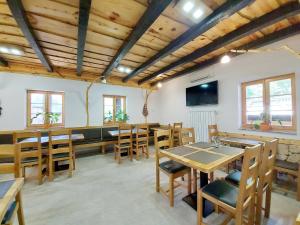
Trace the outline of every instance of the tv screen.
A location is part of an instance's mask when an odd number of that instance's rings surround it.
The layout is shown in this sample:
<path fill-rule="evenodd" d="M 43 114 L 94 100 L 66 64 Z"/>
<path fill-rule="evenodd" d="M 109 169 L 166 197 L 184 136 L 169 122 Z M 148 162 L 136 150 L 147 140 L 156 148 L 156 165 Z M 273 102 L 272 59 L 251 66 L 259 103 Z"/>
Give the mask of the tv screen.
<path fill-rule="evenodd" d="M 218 104 L 218 81 L 214 81 L 212 82 L 206 83 L 191 87 L 187 88 L 186 89 L 186 106 L 192 106 L 207 105 Z"/>

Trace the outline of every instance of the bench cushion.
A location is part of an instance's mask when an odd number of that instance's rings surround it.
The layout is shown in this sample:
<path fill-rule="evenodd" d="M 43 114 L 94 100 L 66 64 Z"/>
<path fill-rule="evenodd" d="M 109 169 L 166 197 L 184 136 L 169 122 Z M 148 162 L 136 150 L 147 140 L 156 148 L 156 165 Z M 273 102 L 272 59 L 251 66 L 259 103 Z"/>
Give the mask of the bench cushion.
<path fill-rule="evenodd" d="M 238 188 L 235 186 L 229 183 L 224 180 L 217 180 L 211 183 L 210 183 L 203 188 L 203 192 L 233 207 L 236 207 L 236 205 L 238 194 Z"/>
<path fill-rule="evenodd" d="M 278 167 L 279 167 L 295 171 L 298 171 L 299 166 L 298 163 L 294 163 L 282 160 L 276 159 L 275 166 Z"/>
<path fill-rule="evenodd" d="M 170 161 L 166 161 L 159 164 L 160 168 L 168 172 L 169 173 L 175 173 L 183 170 L 188 168 L 187 166 L 183 165 L 172 160 L 168 160 Z"/>
<path fill-rule="evenodd" d="M 3 220 L 2 220 L 1 224 L 5 224 L 9 223 L 12 218 L 12 217 L 14 214 L 14 212 L 16 208 L 16 202 L 14 202 L 16 201 L 12 202 L 7 211 L 5 215 L 4 216 Z"/>

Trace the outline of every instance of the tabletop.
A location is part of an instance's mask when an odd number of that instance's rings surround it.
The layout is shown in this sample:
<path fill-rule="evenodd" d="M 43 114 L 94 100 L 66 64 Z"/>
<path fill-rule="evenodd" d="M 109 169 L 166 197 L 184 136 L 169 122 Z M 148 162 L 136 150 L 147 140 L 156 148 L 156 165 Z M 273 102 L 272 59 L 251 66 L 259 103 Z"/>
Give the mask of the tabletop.
<path fill-rule="evenodd" d="M 221 142 L 231 144 L 239 144 L 245 146 L 251 147 L 259 144 L 262 144 L 262 142 L 260 141 L 249 139 L 243 138 L 227 137 L 223 137 L 219 139 Z"/>
<path fill-rule="evenodd" d="M 22 178 L 18 178 L 14 180 L 2 181 L 0 181 L 0 221 L 2 221 L 12 201 L 14 201 L 14 200 L 16 196 L 22 188 L 24 183 L 24 179 Z"/>
<path fill-rule="evenodd" d="M 159 150 L 162 154 L 171 159 L 202 172 L 208 173 L 212 172 L 221 167 L 241 157 L 244 153 L 244 149 L 240 148 L 226 146 L 220 145 L 216 147 L 214 144 L 207 143 L 203 142 L 199 142 L 194 144 L 181 146 L 176 147 L 165 150 Z"/>
<path fill-rule="evenodd" d="M 119 130 L 112 130 L 107 132 L 112 136 L 118 136 L 119 134 Z M 122 134 L 126 133 L 130 133 L 130 130 L 121 130 L 121 131 Z M 133 129 L 132 130 L 132 134 L 136 134 L 137 133 L 137 129 L 135 128 Z M 138 132 L 141 133 L 145 132 L 147 131 L 143 129 L 139 129 Z"/>
<path fill-rule="evenodd" d="M 76 140 L 80 140 L 84 139 L 84 135 L 82 134 L 73 134 L 72 133 L 71 138 L 73 141 Z M 52 140 L 61 140 L 68 139 L 68 135 L 60 135 L 56 136 L 53 136 Z M 24 143 L 37 142 L 37 138 L 27 138 L 23 140 L 18 143 Z M 42 144 L 50 142 L 49 141 L 49 136 L 44 136 L 42 137 L 41 138 L 41 142 Z"/>

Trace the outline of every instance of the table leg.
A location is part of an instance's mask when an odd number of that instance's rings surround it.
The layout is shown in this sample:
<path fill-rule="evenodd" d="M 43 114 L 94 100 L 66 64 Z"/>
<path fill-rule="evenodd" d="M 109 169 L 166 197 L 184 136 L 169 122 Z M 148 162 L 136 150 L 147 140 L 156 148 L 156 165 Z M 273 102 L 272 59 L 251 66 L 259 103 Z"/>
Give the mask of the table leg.
<path fill-rule="evenodd" d="M 21 191 L 19 191 L 19 192 L 16 196 L 16 200 L 19 205 L 17 212 L 18 219 L 19 225 L 25 225 L 24 215 L 23 210 L 23 206 L 22 202 Z"/>
<path fill-rule="evenodd" d="M 195 210 L 197 211 L 197 189 L 196 191 L 194 190 L 195 192 L 183 198 L 183 200 Z M 203 202 L 203 216 L 204 218 L 211 214 L 214 210 L 214 205 L 210 202 L 204 199 Z M 200 172 L 200 182 L 199 187 L 201 188 L 208 184 L 208 173 Z"/>

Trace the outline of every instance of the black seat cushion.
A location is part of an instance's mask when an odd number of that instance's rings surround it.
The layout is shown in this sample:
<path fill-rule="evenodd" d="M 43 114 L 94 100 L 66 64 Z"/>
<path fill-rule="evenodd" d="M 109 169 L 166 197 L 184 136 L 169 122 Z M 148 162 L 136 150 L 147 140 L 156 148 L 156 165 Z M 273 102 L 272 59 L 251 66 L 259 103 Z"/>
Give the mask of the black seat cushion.
<path fill-rule="evenodd" d="M 275 166 L 291 170 L 296 171 L 298 171 L 299 166 L 298 163 L 294 163 L 282 160 L 280 160 L 276 159 Z"/>
<path fill-rule="evenodd" d="M 225 180 L 237 186 L 240 184 L 241 174 L 241 172 L 237 170 L 234 170 L 234 171 L 228 174 L 225 178 Z"/>
<path fill-rule="evenodd" d="M 3 220 L 2 220 L 1 224 L 6 224 L 11 221 L 13 214 L 14 216 L 14 212 L 16 208 L 16 202 L 14 202 L 16 201 L 12 202 L 7 211 L 5 215 L 4 216 Z"/>
<path fill-rule="evenodd" d="M 168 172 L 169 173 L 175 173 L 183 170 L 188 168 L 187 166 L 183 165 L 172 160 L 168 160 L 170 161 L 166 161 L 159 164 L 160 168 Z"/>
<path fill-rule="evenodd" d="M 235 186 L 229 183 L 224 180 L 217 180 L 207 185 L 203 188 L 203 192 L 233 207 L 236 207 L 237 200 L 238 194 L 238 188 Z"/>

